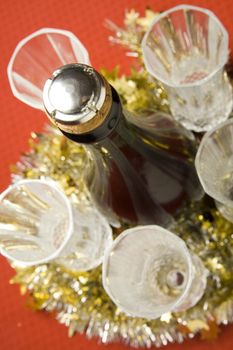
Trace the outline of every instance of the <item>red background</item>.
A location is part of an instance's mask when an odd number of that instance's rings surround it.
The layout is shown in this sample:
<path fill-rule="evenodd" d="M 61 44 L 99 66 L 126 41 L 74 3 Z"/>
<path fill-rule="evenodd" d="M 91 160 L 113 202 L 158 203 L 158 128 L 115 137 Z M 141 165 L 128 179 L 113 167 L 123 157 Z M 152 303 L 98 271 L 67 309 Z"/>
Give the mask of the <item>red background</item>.
<path fill-rule="evenodd" d="M 97 69 L 103 67 L 110 69 L 119 64 L 123 72 L 127 72 L 132 63 L 131 58 L 126 58 L 123 48 L 109 45 L 108 40 L 109 31 L 104 27 L 104 19 L 110 19 L 118 25 L 122 25 L 125 9 L 133 8 L 143 14 L 146 5 L 155 10 L 164 10 L 181 3 L 181 1 L 169 0 L 53 0 L 0 0 L 0 109 L 1 113 L 0 120 L 0 160 L 1 164 L 0 183 L 0 191 L 10 184 L 10 173 L 9 166 L 17 161 L 21 153 L 28 149 L 28 140 L 31 131 L 41 131 L 46 120 L 42 112 L 33 109 L 13 97 L 8 83 L 6 71 L 8 62 L 15 47 L 20 40 L 31 33 L 43 27 L 52 27 L 70 30 L 83 42 L 89 52 L 92 63 Z M 58 324 L 54 317 L 46 313 L 33 311 L 27 307 L 25 297 L 20 296 L 19 287 L 9 285 L 9 280 L 14 273 L 5 260 L 0 257 L 0 350 L 45 350 L 50 349 L 57 350 L 88 349 L 92 350 L 97 349 L 122 350 L 127 347 L 118 343 L 105 346 L 98 344 L 97 340 L 87 340 L 84 335 L 78 335 L 68 339 L 66 327 Z M 199 341 L 198 339 L 185 341 L 182 345 L 176 344 L 167 346 L 167 350 L 187 349 L 192 350 L 216 350 L 220 347 L 225 350 L 232 349 L 233 337 L 233 326 L 228 326 L 223 328 L 217 340 L 213 342 Z M 233 0 L 213 0 L 203 1 L 186 1 L 186 3 L 206 7 L 214 11 L 230 33 L 230 46 L 233 47 Z"/>

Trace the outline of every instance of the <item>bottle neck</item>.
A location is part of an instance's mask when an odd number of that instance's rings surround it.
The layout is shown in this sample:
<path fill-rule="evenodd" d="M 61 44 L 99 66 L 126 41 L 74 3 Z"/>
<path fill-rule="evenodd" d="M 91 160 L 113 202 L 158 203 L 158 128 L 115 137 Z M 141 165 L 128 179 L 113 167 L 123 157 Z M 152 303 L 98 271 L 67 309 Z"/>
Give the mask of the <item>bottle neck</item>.
<path fill-rule="evenodd" d="M 111 135 L 117 127 L 117 126 L 122 118 L 122 108 L 119 96 L 115 89 L 111 86 L 112 96 L 112 105 L 110 110 L 108 114 L 101 125 L 95 129 L 90 132 L 86 133 L 78 134 L 74 134 L 68 133 L 62 130 L 61 131 L 65 136 L 75 142 L 85 144 L 90 144 L 97 143 L 105 139 Z"/>

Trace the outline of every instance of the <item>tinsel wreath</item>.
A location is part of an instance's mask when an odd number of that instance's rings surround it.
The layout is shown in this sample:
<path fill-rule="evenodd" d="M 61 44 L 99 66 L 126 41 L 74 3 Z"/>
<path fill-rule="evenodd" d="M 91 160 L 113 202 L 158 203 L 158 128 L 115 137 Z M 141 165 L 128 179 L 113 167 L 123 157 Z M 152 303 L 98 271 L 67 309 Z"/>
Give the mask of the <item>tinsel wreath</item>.
<path fill-rule="evenodd" d="M 11 282 L 20 284 L 22 293 L 29 292 L 31 303 L 35 309 L 56 313 L 58 321 L 68 327 L 70 337 L 76 332 L 85 333 L 88 338 L 95 336 L 99 337 L 103 343 L 121 340 L 135 347 L 145 347 L 166 345 L 170 342 L 180 342 L 187 337 L 192 338 L 195 334 L 199 333 L 202 339 L 212 339 L 217 336 L 219 330 L 218 325 L 233 322 L 233 275 L 232 271 L 233 261 L 233 225 L 222 218 L 210 199 L 205 198 L 202 202 L 189 204 L 177 217 L 178 229 L 177 234 L 184 239 L 190 250 L 198 254 L 209 271 L 207 288 L 204 296 L 196 306 L 185 312 L 164 314 L 160 319 L 150 321 L 140 318 L 128 317 L 115 306 L 106 294 L 102 286 L 101 273 L 101 267 L 90 271 L 77 273 L 65 270 L 62 266 L 51 263 L 28 268 L 16 268 L 16 274 Z M 59 182 L 68 196 L 75 202 L 89 202 L 89 195 L 83 181 L 83 175 L 87 158 L 84 148 L 69 141 L 51 129 L 41 134 L 33 133 L 30 142 L 31 151 L 23 155 L 21 159 L 12 170 L 13 181 L 22 178 L 39 178 L 50 177 Z M 129 48 L 131 56 L 138 57 L 139 69 L 132 70 L 129 76 L 119 76 L 117 67 L 113 72 L 101 71 L 120 93 L 124 105 L 129 111 L 142 115 L 151 111 L 169 111 L 165 92 L 159 82 L 151 81 L 142 64 L 140 45 L 141 39 L 151 20 L 156 15 L 151 10 L 147 10 L 143 18 L 133 10 L 125 14 L 125 29 L 118 28 L 108 20 L 107 25 L 116 33 L 109 39 Z M 121 231 L 115 231 L 116 236 Z"/>

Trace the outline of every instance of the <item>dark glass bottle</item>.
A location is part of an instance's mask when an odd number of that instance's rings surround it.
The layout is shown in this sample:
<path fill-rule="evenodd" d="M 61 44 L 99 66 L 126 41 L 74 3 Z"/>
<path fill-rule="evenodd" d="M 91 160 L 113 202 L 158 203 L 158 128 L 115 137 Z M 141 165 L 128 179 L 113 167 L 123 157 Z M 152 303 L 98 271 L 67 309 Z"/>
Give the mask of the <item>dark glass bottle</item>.
<path fill-rule="evenodd" d="M 169 225 L 173 219 L 173 214 L 185 204 L 187 200 L 200 198 L 202 192 L 192 160 L 194 153 L 193 143 L 182 133 L 177 132 L 178 137 L 173 138 L 165 137 L 156 134 L 149 124 L 142 127 L 127 120 L 123 114 L 119 96 L 112 86 L 98 73 L 91 67 L 79 64 L 71 64 L 63 67 L 54 72 L 53 76 L 46 82 L 44 90 L 44 105 L 49 118 L 55 123 L 65 136 L 74 141 L 85 145 L 92 161 L 87 176 L 86 181 L 94 200 L 99 207 L 113 222 L 117 218 L 136 224 L 158 224 L 164 226 Z M 169 124 L 169 118 L 164 121 Z M 175 145 L 171 142 L 175 140 Z"/>

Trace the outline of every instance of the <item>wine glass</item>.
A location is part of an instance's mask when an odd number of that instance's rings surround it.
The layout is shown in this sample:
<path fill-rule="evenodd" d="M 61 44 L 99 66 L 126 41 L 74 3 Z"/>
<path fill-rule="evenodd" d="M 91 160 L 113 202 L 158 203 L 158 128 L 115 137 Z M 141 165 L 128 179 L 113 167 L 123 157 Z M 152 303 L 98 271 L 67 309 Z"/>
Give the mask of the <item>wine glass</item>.
<path fill-rule="evenodd" d="M 140 226 L 126 230 L 114 241 L 111 247 L 106 250 L 103 263 L 103 284 L 107 293 L 120 310 L 133 317 L 143 317 L 149 319 L 156 319 L 166 312 L 175 311 L 183 311 L 195 305 L 203 295 L 206 285 L 207 271 L 204 267 L 200 259 L 194 254 L 190 253 L 183 240 L 171 232 L 157 225 L 150 225 L 146 226 Z"/>
<path fill-rule="evenodd" d="M 206 133 L 202 139 L 198 149 L 195 161 L 196 170 L 205 192 L 213 198 L 214 198 L 217 206 L 219 210 L 226 219 L 233 222 L 233 119 L 229 119 Z"/>
<path fill-rule="evenodd" d="M 54 261 L 72 270 L 85 271 L 98 266 L 102 261 L 103 254 L 106 247 L 110 245 L 112 241 L 112 231 L 105 218 L 93 208 L 79 208 L 73 205 L 60 188 L 54 181 L 46 179 L 47 180 L 21 180 L 10 186 L 0 195 L 0 253 L 20 266 L 31 266 L 52 261 Z"/>
<path fill-rule="evenodd" d="M 226 74 L 224 71 L 224 66 L 228 59 L 228 34 L 219 20 L 211 11 L 197 7 L 188 5 L 181 5 L 170 9 L 155 17 L 155 19 L 143 38 L 142 45 L 143 56 L 146 68 L 151 75 L 163 83 L 167 92 L 171 111 L 174 118 L 188 129 L 199 132 L 209 130 L 221 122 L 227 119 L 232 109 L 232 89 Z"/>
<path fill-rule="evenodd" d="M 71 32 L 66 30 L 50 28 L 43 28 L 34 32 L 20 41 L 14 51 L 9 62 L 7 70 L 10 86 L 15 97 L 16 97 L 23 102 L 35 108 L 43 110 L 43 104 L 42 93 L 45 82 L 57 68 L 69 63 L 81 63 L 90 64 L 89 56 L 87 50 L 76 36 Z"/>

